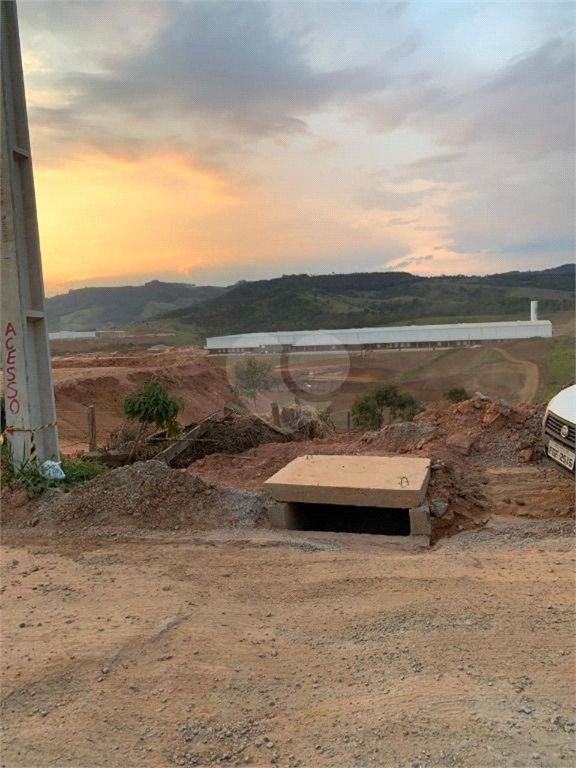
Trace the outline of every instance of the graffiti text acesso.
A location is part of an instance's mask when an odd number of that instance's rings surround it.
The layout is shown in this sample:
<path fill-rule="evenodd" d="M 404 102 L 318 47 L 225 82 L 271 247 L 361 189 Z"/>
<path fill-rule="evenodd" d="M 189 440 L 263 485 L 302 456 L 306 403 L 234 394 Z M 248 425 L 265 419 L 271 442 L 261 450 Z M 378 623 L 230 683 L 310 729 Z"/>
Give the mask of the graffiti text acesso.
<path fill-rule="evenodd" d="M 17 346 L 15 342 L 17 334 L 12 322 L 7 323 L 4 334 L 6 377 L 5 395 L 7 407 L 12 415 L 17 415 L 20 410 L 19 394 L 16 370 Z"/>

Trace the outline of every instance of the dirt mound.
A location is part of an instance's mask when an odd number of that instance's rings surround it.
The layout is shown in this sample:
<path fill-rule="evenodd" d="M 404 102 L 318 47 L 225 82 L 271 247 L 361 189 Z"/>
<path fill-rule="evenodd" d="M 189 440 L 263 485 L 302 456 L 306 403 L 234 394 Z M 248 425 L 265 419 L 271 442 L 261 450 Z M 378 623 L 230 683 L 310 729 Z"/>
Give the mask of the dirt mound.
<path fill-rule="evenodd" d="M 261 419 L 252 414 L 228 414 L 224 416 L 219 416 L 209 420 L 209 428 L 193 441 L 187 449 L 177 457 L 172 466 L 183 468 L 188 466 L 197 460 L 214 453 L 238 454 L 262 444 L 271 443 L 282 443 L 291 441 L 294 437 L 291 433 L 284 434 L 274 429 Z"/>
<path fill-rule="evenodd" d="M 414 452 L 433 456 L 447 460 L 459 460 L 463 457 L 469 457 L 470 461 L 480 466 L 512 466 L 540 459 L 545 455 L 540 440 L 540 435 L 543 412 L 541 408 L 529 405 L 510 406 L 503 401 L 494 401 L 481 395 L 477 396 L 447 408 L 428 408 L 416 417 L 413 423 L 401 423 L 389 425 L 377 432 L 366 434 L 362 441 L 363 445 L 401 453 Z"/>
<path fill-rule="evenodd" d="M 223 370 L 217 366 L 201 351 L 189 349 L 137 356 L 129 359 L 125 356 L 120 357 L 108 356 L 101 358 L 86 355 L 81 358 L 58 360 L 54 372 L 56 405 L 57 409 L 60 441 L 63 449 L 77 450 L 86 448 L 87 432 L 87 405 L 96 405 L 98 444 L 103 446 L 107 435 L 123 421 L 122 404 L 127 394 L 151 375 L 161 378 L 171 394 L 180 399 L 183 405 L 180 420 L 184 423 L 196 422 L 221 409 L 226 402 L 238 402 Z"/>
<path fill-rule="evenodd" d="M 263 522 L 264 500 L 261 496 L 232 489 L 221 489 L 181 470 L 172 469 L 157 461 L 147 461 L 115 469 L 66 494 L 57 493 L 44 500 L 37 508 L 36 515 L 40 526 L 123 526 L 151 529 L 176 529 L 182 527 L 192 530 L 233 527 L 252 528 Z"/>

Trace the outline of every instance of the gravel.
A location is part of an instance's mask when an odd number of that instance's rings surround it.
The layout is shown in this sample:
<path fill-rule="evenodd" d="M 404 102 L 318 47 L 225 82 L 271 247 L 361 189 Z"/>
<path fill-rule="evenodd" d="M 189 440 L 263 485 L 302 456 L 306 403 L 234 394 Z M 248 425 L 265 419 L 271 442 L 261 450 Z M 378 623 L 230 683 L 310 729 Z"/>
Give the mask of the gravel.
<path fill-rule="evenodd" d="M 126 525 L 141 528 L 206 530 L 219 527 L 254 528 L 263 516 L 265 497 L 260 494 L 227 488 L 220 488 L 182 470 L 169 468 L 164 462 L 150 460 L 114 469 L 71 491 L 45 500 L 38 510 L 42 524 L 95 525 Z"/>

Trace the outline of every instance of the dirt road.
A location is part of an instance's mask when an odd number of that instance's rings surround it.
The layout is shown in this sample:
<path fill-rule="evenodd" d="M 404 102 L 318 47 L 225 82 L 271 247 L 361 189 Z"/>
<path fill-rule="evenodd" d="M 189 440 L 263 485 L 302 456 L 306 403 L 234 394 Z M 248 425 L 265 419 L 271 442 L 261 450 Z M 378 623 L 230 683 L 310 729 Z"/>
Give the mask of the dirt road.
<path fill-rule="evenodd" d="M 47 536 L 34 529 L 5 531 L 2 550 L 3 612 L 3 766 L 115 766 L 220 765 L 337 766 L 566 766 L 574 764 L 574 541 L 568 521 L 521 521 L 501 518 L 481 531 L 462 533 L 423 553 L 381 549 L 378 537 L 260 531 L 231 531 L 212 534 L 164 533 Z"/>
<path fill-rule="evenodd" d="M 537 395 L 540 382 L 540 377 L 538 365 L 528 360 L 521 360 L 513 356 L 505 349 L 497 347 L 490 347 L 493 349 L 509 362 L 522 365 L 525 371 L 525 381 L 518 393 L 519 402 L 524 402 L 531 403 Z"/>

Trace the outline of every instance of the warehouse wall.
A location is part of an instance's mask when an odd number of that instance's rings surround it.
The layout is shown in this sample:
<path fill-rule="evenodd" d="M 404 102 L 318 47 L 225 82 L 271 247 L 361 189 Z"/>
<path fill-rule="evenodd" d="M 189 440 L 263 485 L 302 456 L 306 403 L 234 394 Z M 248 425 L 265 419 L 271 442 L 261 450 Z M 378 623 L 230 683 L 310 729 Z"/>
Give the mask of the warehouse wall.
<path fill-rule="evenodd" d="M 552 336 L 552 327 L 550 321 L 516 321 L 497 323 L 469 323 L 445 325 L 415 326 L 307 331 L 268 333 L 257 333 L 216 337 L 208 338 L 206 346 L 209 351 L 222 353 L 237 352 L 248 350 L 278 352 L 291 349 L 303 351 L 315 349 L 329 350 L 333 348 L 358 348 L 422 344 L 463 343 L 473 343 Z"/>

